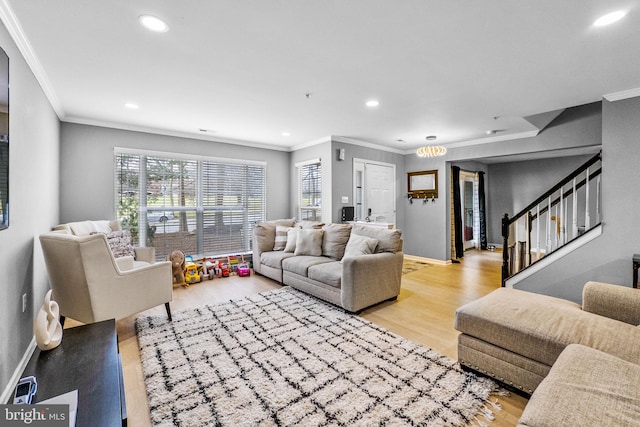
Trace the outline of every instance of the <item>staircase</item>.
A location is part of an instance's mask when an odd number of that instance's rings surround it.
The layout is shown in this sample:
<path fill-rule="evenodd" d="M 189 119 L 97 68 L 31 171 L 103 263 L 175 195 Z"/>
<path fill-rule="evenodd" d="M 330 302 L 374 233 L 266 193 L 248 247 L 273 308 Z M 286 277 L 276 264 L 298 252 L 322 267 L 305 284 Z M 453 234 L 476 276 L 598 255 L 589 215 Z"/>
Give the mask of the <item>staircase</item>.
<path fill-rule="evenodd" d="M 596 237 L 601 233 L 601 153 L 598 153 L 538 198 L 524 209 L 510 218 L 506 213 L 502 219 L 503 253 L 502 286 L 510 286 Z"/>

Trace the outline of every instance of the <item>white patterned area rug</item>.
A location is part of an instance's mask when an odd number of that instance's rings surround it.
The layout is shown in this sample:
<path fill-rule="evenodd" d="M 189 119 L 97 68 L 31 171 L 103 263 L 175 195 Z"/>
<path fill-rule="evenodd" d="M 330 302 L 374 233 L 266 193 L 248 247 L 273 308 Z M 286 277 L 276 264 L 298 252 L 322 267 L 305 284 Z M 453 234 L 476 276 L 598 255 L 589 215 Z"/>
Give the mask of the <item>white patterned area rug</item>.
<path fill-rule="evenodd" d="M 376 425 L 449 426 L 482 425 L 493 417 L 489 406 L 499 407 L 488 398 L 498 388 L 491 380 L 462 371 L 456 362 L 429 349 L 419 346 L 356 316 L 287 287 L 224 303 L 173 313 L 172 323 L 165 316 L 142 316 L 135 320 L 152 421 L 154 425 L 213 426 L 368 426 Z"/>

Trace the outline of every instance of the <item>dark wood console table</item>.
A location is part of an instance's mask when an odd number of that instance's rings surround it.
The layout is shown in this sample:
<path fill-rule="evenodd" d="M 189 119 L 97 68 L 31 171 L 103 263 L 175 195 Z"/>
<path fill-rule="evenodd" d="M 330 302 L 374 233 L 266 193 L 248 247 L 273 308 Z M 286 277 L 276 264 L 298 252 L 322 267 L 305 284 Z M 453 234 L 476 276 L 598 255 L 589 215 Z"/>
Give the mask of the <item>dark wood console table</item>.
<path fill-rule="evenodd" d="M 640 266 L 640 254 L 634 254 L 632 258 L 633 276 L 633 285 L 632 283 L 633 288 L 637 288 L 638 286 L 638 270 Z"/>
<path fill-rule="evenodd" d="M 49 351 L 40 351 L 37 347 L 22 375 L 24 376 L 32 375 L 36 377 L 38 388 L 33 404 L 76 389 L 78 389 L 78 401 L 76 426 L 126 426 L 126 408 L 121 361 L 118 349 L 115 321 L 109 320 L 63 330 L 63 339 L 59 346 Z"/>

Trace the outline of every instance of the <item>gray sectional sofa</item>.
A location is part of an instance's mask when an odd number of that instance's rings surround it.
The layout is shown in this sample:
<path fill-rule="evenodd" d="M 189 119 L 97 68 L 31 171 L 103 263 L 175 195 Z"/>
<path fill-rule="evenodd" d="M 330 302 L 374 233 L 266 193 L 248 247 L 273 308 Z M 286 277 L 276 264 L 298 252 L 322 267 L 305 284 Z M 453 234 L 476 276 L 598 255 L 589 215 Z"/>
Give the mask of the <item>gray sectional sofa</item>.
<path fill-rule="evenodd" d="M 403 257 L 401 231 L 396 229 L 391 230 L 360 225 L 340 224 L 324 224 L 306 221 L 298 222 L 291 219 L 262 222 L 256 225 L 253 232 L 253 267 L 255 272 L 339 306 L 350 312 L 356 312 L 383 301 L 397 298 L 400 291 Z"/>
<path fill-rule="evenodd" d="M 501 288 L 482 298 L 462 306 L 456 312 L 455 327 L 459 332 L 458 360 L 462 365 L 487 375 L 532 395 L 520 420 L 521 427 L 569 425 L 573 426 L 640 425 L 640 304 L 640 290 L 627 287 L 589 281 L 583 288 L 583 306 L 565 300 L 513 289 Z"/>

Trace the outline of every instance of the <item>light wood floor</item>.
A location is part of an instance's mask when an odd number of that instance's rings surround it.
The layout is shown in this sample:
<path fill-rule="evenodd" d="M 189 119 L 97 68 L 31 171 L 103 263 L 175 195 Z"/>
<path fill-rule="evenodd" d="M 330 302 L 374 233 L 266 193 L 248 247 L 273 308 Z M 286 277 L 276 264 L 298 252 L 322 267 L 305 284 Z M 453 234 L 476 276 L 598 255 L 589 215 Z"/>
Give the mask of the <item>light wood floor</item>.
<path fill-rule="evenodd" d="M 500 268 L 502 260 L 500 252 L 468 251 L 461 263 L 443 266 L 433 265 L 402 276 L 402 289 L 397 301 L 380 304 L 361 313 L 364 318 L 412 341 L 433 349 L 453 359 L 457 358 L 457 332 L 453 327 L 454 310 L 464 303 L 477 299 L 500 286 Z M 123 358 L 124 378 L 129 427 L 151 426 L 137 340 L 134 327 L 135 315 L 117 322 L 119 348 Z M 282 287 L 276 282 L 253 273 L 249 278 L 232 277 L 203 282 L 186 288 L 175 287 L 171 305 L 173 311 L 219 302 Z M 503 409 L 495 413 L 496 417 L 491 426 L 515 426 L 527 402 L 525 398 L 512 393 L 509 397 L 497 397 Z M 139 314 L 156 315 L 166 314 L 163 305 Z M 78 324 L 69 319 L 64 327 L 71 327 Z"/>

